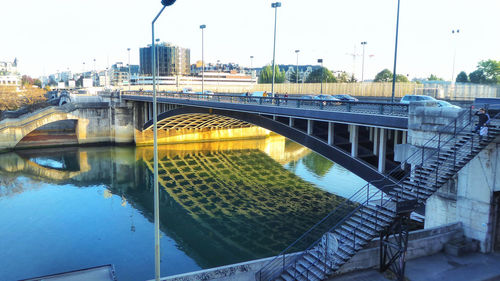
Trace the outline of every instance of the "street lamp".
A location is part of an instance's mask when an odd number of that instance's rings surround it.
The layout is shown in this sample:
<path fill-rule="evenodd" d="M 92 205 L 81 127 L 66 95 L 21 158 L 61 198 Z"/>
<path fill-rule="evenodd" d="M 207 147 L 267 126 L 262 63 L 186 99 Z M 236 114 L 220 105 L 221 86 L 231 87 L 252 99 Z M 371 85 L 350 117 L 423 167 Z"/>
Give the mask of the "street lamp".
<path fill-rule="evenodd" d="M 452 76 L 451 83 L 454 84 L 455 78 L 455 67 L 456 51 L 457 49 L 456 44 L 456 40 L 455 40 L 454 45 L 453 65 L 452 72 Z M 459 29 L 455 29 L 457 30 L 452 30 L 452 36 L 455 38 L 457 37 L 460 31 Z M 455 34 L 456 36 L 454 36 Z"/>
<path fill-rule="evenodd" d="M 128 48 L 127 47 L 128 55 L 128 69 L 129 67 L 128 71 L 129 69 L 128 78 L 129 90 L 130 92 L 131 82 L 131 74 L 130 59 L 130 50 L 132 49 Z"/>
<path fill-rule="evenodd" d="M 320 63 L 321 63 L 322 74 L 321 79 L 321 89 L 320 93 L 323 94 L 323 86 L 324 74 L 323 59 L 318 59 L 317 62 Z"/>
<path fill-rule="evenodd" d="M 92 81 L 93 81 L 92 85 L 95 86 L 96 86 L 96 80 L 95 82 L 96 78 L 96 60 L 94 57 L 93 62 L 93 68 Z"/>
<path fill-rule="evenodd" d="M 368 42 L 365 41 L 361 42 L 361 44 L 363 46 L 362 63 L 362 77 L 361 82 L 364 82 L 364 71 L 365 55 L 365 46 L 368 44 L 366 43 Z"/>
<path fill-rule="evenodd" d="M 155 42 L 154 25 L 156 21 L 166 7 L 174 4 L 176 0 L 162 0 L 161 3 L 163 6 L 160 11 L 152 21 L 152 57 L 153 91 L 153 120 L 154 142 L 154 212 L 155 254 L 155 280 L 158 281 L 160 280 L 160 242 L 159 219 L 159 197 L 158 174 L 158 154 L 157 131 L 157 109 L 156 86 L 156 70 L 154 66 L 155 59 L 156 53 L 155 46 Z"/>
<path fill-rule="evenodd" d="M 297 92 L 299 92 L 299 88 L 298 79 L 299 75 L 298 60 L 300 50 L 295 50 L 297 60 L 296 58 L 296 80 L 297 88 Z"/>
<path fill-rule="evenodd" d="M 155 50 L 157 50 L 158 54 L 157 52 L 156 62 L 156 66 L 155 66 L 157 69 L 158 76 L 161 77 L 160 71 L 159 58 L 160 57 L 159 52 L 159 48 L 158 48 L 160 40 L 161 39 L 157 38 L 154 40 L 157 42 L 157 46 L 156 46 Z M 160 82 L 157 86 L 157 91 L 159 91 L 159 84 L 161 84 Z"/>
<path fill-rule="evenodd" d="M 199 26 L 202 32 L 202 95 L 204 92 L 204 30 L 206 27 L 206 25 L 204 24 Z"/>
<path fill-rule="evenodd" d="M 398 37 L 399 21 L 400 1 L 401 0 L 398 0 L 397 15 L 396 29 L 395 46 L 394 62 L 393 71 L 392 90 L 391 100 L 392 104 L 394 101 L 395 91 L 396 73 L 397 52 L 398 42 Z"/>
<path fill-rule="evenodd" d="M 276 9 L 275 10 L 275 16 L 274 33 L 274 37 L 273 54 L 272 73 L 273 73 L 272 78 L 272 87 L 271 91 L 273 96 L 274 96 L 274 92 L 275 74 L 275 56 L 276 38 L 276 33 L 277 15 L 277 8 L 280 7 L 281 7 L 281 2 L 274 2 L 276 3 L 272 3 L 272 8 Z"/>

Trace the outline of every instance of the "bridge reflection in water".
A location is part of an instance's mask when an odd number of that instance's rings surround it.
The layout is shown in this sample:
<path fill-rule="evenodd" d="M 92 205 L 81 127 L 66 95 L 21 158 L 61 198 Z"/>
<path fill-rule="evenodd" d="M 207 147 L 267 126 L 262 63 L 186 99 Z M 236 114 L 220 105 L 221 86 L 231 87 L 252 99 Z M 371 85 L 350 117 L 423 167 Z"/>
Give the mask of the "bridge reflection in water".
<path fill-rule="evenodd" d="M 205 268 L 270 256 L 278 253 L 334 208 L 341 198 L 320 189 L 284 168 L 286 163 L 294 163 L 307 156 L 310 168 L 318 163 L 318 173 L 324 173 L 333 165 L 327 159 L 311 157 L 311 151 L 280 136 L 272 136 L 264 139 L 254 140 L 169 145 L 159 146 L 159 177 L 161 186 L 160 205 L 161 231 L 175 241 L 179 248 L 195 261 L 201 268 Z M 13 153 L 0 155 L 0 175 L 3 179 L 22 175 L 38 181 L 87 187 L 94 185 L 106 185 L 109 191 L 102 195 L 108 197 L 115 195 L 121 197 L 123 205 L 129 204 L 152 223 L 153 217 L 153 153 L 150 147 L 106 147 L 51 149 Z M 12 188 L 12 193 L 19 193 L 31 187 Z M 7 195 L 5 184 L 0 182 L 4 190 L 1 195 Z M 136 231 L 132 224 L 129 230 Z"/>

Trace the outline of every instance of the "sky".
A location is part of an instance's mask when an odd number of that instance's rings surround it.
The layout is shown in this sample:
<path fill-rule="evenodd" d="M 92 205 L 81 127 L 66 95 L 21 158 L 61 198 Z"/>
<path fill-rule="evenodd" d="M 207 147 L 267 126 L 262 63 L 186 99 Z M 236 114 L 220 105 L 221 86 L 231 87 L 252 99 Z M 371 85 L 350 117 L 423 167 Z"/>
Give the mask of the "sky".
<path fill-rule="evenodd" d="M 98 70 L 117 62 L 129 63 L 127 48 L 131 48 L 130 64 L 139 64 L 139 48 L 151 43 L 151 22 L 161 8 L 161 0 L 0 0 L 1 13 L 0 20 L 0 61 L 11 61 L 17 56 L 20 72 L 35 77 L 68 70 L 75 72 L 88 71 L 94 68 L 94 61 Z M 299 50 L 299 64 L 317 64 L 317 59 L 322 58 L 326 67 L 335 71 L 355 72 L 357 78 L 361 79 L 362 57 L 361 41 L 366 41 L 364 79 L 373 79 L 376 73 L 385 68 L 393 69 L 397 5 L 397 0 L 282 0 L 277 12 L 276 64 L 296 64 L 297 58 L 295 50 Z M 454 50 L 456 49 L 455 76 L 463 70 L 469 73 L 474 70 L 480 60 L 491 59 L 500 60 L 500 16 L 500 0 L 401 0 L 397 69 L 398 74 L 408 75 L 410 79 L 428 77 L 431 73 L 448 80 L 452 77 Z M 273 33 L 275 12 L 269 0 L 177 0 L 175 4 L 166 8 L 155 25 L 156 38 L 191 50 L 191 64 L 201 59 L 201 24 L 206 24 L 204 46 L 205 63 L 232 62 L 245 66 L 251 66 L 250 56 L 254 56 L 253 67 L 271 64 L 273 51 Z M 451 34 L 454 29 L 461 30 L 458 35 Z M 353 53 L 358 55 L 353 61 Z"/>

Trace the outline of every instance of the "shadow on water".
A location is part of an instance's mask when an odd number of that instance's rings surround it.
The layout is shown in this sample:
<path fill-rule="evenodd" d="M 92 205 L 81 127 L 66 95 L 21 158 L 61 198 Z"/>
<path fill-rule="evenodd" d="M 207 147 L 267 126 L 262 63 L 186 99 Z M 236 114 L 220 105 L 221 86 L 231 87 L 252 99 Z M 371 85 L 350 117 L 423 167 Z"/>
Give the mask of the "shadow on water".
<path fill-rule="evenodd" d="M 203 268 L 211 267 L 271 256 L 278 253 L 333 209 L 342 198 L 317 188 L 282 166 L 306 157 L 304 161 L 318 176 L 324 175 L 334 164 L 322 162 L 301 146 L 287 142 L 280 137 L 263 140 L 160 146 L 159 153 L 160 209 L 161 231 L 174 240 L 177 246 Z M 111 193 L 120 196 L 148 220 L 153 222 L 153 152 L 151 147 L 76 147 L 60 149 L 47 149 L 0 155 L 1 196 L 14 195 L 36 187 L 28 186 L 12 188 L 16 177 L 27 177 L 40 182 L 72 185 L 82 188 L 98 185 L 105 185 Z M 149 236 L 143 239 L 153 239 Z"/>

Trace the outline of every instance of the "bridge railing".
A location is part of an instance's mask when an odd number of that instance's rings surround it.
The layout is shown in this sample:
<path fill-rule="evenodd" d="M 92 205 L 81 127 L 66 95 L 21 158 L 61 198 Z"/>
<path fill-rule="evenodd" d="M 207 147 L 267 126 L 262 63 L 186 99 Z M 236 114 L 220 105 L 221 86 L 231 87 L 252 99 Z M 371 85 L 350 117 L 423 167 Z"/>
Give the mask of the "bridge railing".
<path fill-rule="evenodd" d="M 382 222 L 381 216 L 385 209 L 394 210 L 396 204 L 406 201 L 400 192 L 396 196 L 388 193 L 397 187 L 402 188 L 403 182 L 411 176 L 413 170 L 402 169 L 398 166 L 384 174 L 380 179 L 368 183 L 360 188 L 349 198 L 344 200 L 332 211 L 278 255 L 259 270 L 256 275 L 257 280 L 273 280 L 289 267 L 297 263 L 299 259 L 309 252 L 317 251 L 318 247 L 323 247 L 321 251 L 328 252 L 328 243 L 322 243 L 323 238 L 325 233 L 331 233 L 340 226 L 355 213 L 359 214 L 362 209 L 366 209 L 374 205 L 380 208 L 376 212 L 376 221 Z M 470 132 L 473 121 L 472 107 L 461 112 L 456 119 L 439 129 L 437 134 L 426 142 L 423 146 L 412 153 L 401 165 L 407 167 L 411 165 L 422 166 L 428 161 L 436 161 L 444 149 L 456 146 L 457 136 Z M 374 219 L 361 215 L 361 220 L 357 226 L 351 229 L 351 236 L 336 237 L 339 245 L 346 244 L 356 251 L 360 249 L 359 241 L 356 241 L 356 233 L 363 233 L 363 224 Z M 427 185 L 436 185 L 445 172 L 443 168 L 442 172 L 437 168 L 436 177 L 430 177 Z M 385 185 L 380 189 L 375 187 L 374 183 L 392 178 L 397 180 Z M 454 149 L 454 154 L 448 157 L 454 157 L 458 162 L 463 154 L 458 149 Z M 332 266 L 325 254 L 324 260 L 319 261 L 324 265 Z M 463 146 L 467 152 L 472 151 L 474 142 L 472 137 L 470 150 Z M 417 191 L 425 187 L 419 185 L 416 192 L 418 205 L 419 196 Z M 306 270 L 308 273 L 315 264 L 311 264 Z M 428 147 L 435 147 L 433 150 Z M 325 273 L 328 268 L 324 268 Z"/>
<path fill-rule="evenodd" d="M 347 101 L 320 99 L 313 97 L 306 98 L 286 97 L 282 96 L 276 97 L 252 96 L 244 94 L 205 94 L 170 92 L 157 92 L 157 97 L 162 98 L 169 98 L 183 100 L 196 100 L 200 101 L 224 103 L 239 104 L 293 108 L 311 110 L 320 110 L 338 112 L 344 112 L 368 114 L 408 117 L 409 104 L 395 103 L 357 101 Z M 123 91 L 122 95 L 139 96 L 152 96 L 152 91 Z"/>

